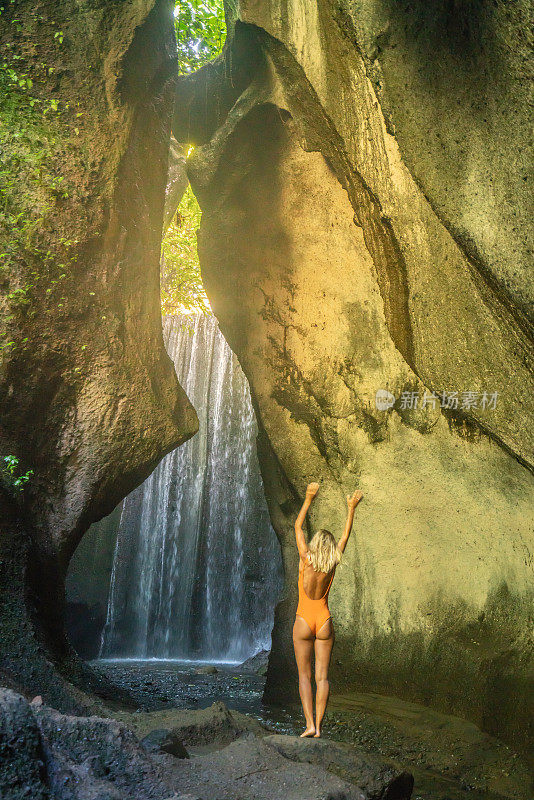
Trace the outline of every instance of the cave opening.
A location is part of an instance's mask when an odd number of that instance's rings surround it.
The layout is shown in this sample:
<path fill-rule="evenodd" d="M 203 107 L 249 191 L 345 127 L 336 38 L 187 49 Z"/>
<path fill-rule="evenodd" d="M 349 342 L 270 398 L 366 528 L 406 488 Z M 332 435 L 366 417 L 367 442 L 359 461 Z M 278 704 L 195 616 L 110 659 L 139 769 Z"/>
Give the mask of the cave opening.
<path fill-rule="evenodd" d="M 256 450 L 258 430 L 248 382 L 236 357 L 221 332 L 203 286 L 197 249 L 201 212 L 187 175 L 187 160 L 195 148 L 171 137 L 160 267 L 160 291 L 163 339 L 180 383 L 195 408 L 200 429 L 189 441 L 167 454 L 151 474 L 107 516 L 89 528 L 72 557 L 66 579 L 66 625 L 68 638 L 80 657 L 91 662 L 161 662 L 238 665 L 251 659 L 264 670 L 270 648 L 274 611 L 284 582 L 280 546 L 270 522 Z M 180 73 L 184 76 L 214 62 L 223 50 L 226 32 L 223 4 L 217 0 L 211 4 L 176 3 L 174 16 Z"/>
<path fill-rule="evenodd" d="M 106 517 L 89 528 L 71 559 L 66 582 L 66 628 L 71 643 L 82 658 L 93 661 L 163 661 L 201 664 L 240 664 L 252 658 L 263 664 L 270 648 L 274 611 L 283 583 L 280 547 L 269 518 L 256 450 L 257 426 L 248 383 L 236 357 L 225 340 L 211 309 L 202 283 L 195 234 L 200 221 L 200 209 L 186 177 L 174 174 L 169 180 L 168 197 L 181 198 L 170 220 L 162 245 L 160 278 L 163 339 L 179 380 L 198 414 L 199 431 L 187 442 L 169 453 L 149 476 Z"/>

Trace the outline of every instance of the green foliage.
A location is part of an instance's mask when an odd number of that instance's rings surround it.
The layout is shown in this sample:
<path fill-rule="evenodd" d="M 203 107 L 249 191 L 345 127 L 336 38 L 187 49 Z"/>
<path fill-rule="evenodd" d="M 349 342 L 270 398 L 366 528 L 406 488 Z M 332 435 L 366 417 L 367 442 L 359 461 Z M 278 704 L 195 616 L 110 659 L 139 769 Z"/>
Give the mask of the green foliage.
<path fill-rule="evenodd" d="M 23 492 L 26 485 L 30 478 L 35 473 L 32 469 L 23 474 L 17 475 L 19 468 L 19 461 L 17 457 L 12 455 L 3 457 L 0 467 L 0 477 L 3 484 L 6 489 L 19 493 Z"/>
<path fill-rule="evenodd" d="M 196 233 L 200 223 L 201 212 L 196 199 L 189 186 L 180 204 L 163 242 L 161 264 L 161 305 L 163 314 L 176 314 L 189 310 L 210 313 L 209 303 L 203 288 L 198 257 Z"/>
<path fill-rule="evenodd" d="M 189 73 L 199 68 L 214 58 L 221 52 L 226 36 L 226 27 L 224 13 L 223 0 L 181 0 L 175 4 L 175 25 L 180 67 L 182 73 Z"/>
<path fill-rule="evenodd" d="M 189 310 L 211 313 L 208 300 L 203 288 L 197 250 L 196 232 L 200 224 L 201 210 L 189 186 L 162 243 L 161 272 L 160 280 L 162 314 L 182 313 Z M 180 72 L 186 74 L 198 69 L 218 56 L 222 50 L 226 35 L 226 29 L 223 0 L 181 0 L 175 4 L 175 26 Z"/>

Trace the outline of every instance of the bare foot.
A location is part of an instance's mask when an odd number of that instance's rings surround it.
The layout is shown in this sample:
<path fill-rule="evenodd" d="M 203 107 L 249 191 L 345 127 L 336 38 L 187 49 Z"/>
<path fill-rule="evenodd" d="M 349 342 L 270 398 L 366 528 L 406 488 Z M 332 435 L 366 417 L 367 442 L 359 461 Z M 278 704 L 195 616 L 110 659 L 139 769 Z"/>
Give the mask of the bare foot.
<path fill-rule="evenodd" d="M 315 727 L 313 726 L 308 726 L 305 730 L 301 735 L 300 738 L 311 736 L 315 735 Z"/>
<path fill-rule="evenodd" d="M 314 738 L 319 738 L 321 735 L 321 733 L 319 729 L 314 735 Z"/>

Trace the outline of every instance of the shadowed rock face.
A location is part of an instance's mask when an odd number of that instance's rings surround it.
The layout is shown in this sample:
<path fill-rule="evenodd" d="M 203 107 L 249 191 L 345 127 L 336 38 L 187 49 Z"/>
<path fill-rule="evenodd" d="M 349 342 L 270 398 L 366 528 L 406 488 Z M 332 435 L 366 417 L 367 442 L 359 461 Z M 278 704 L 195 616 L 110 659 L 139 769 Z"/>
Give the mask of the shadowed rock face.
<path fill-rule="evenodd" d="M 46 706 L 39 697 L 30 704 L 21 696 L 12 691 L 0 689 L 0 749 L 3 769 L 0 773 L 0 790 L 5 800 L 22 800 L 30 796 L 40 800 L 86 800 L 93 798 L 120 800 L 193 800 L 202 797 L 242 797 L 248 800 L 267 800 L 283 796 L 291 800 L 319 800 L 333 796 L 353 800 L 374 800 L 387 797 L 393 800 L 410 800 L 414 778 L 388 761 L 325 739 L 305 742 L 291 736 L 266 736 L 266 731 L 258 722 L 216 703 L 203 710 L 173 711 L 178 726 L 170 730 L 154 730 L 154 720 L 146 719 L 150 732 L 141 742 L 129 727 L 109 718 L 66 715 Z M 187 758 L 189 747 L 196 751 L 194 759 Z M 244 787 L 244 775 L 249 779 Z"/>
<path fill-rule="evenodd" d="M 339 535 L 344 521 L 345 495 L 357 485 L 364 493 L 351 541 L 330 593 L 337 638 L 332 675 L 335 685 L 352 685 L 415 699 L 470 717 L 491 731 L 521 745 L 532 733 L 532 526 L 532 341 L 526 313 L 529 267 L 519 259 L 524 233 L 499 222 L 486 200 L 491 192 L 509 222 L 524 200 L 523 181 L 507 185 L 505 176 L 516 169 L 518 126 L 506 141 L 495 119 L 500 114 L 509 126 L 524 113 L 516 89 L 523 77 L 520 54 L 508 61 L 498 83 L 491 80 L 497 56 L 489 43 L 489 28 L 504 53 L 512 28 L 521 31 L 521 17 L 484 16 L 484 33 L 449 30 L 439 49 L 422 51 L 422 25 L 428 17 L 421 5 L 365 3 L 343 8 L 321 1 L 312 7 L 296 0 L 287 4 L 242 2 L 232 44 L 218 64 L 178 84 L 176 120 L 187 106 L 187 126 L 174 125 L 177 138 L 200 145 L 188 162 L 190 179 L 203 211 L 199 248 L 206 291 L 223 331 L 249 378 L 261 429 L 259 448 L 272 519 L 281 541 L 287 576 L 286 595 L 277 608 L 265 698 L 275 702 L 296 692 L 291 630 L 296 604 L 297 557 L 292 523 L 308 479 L 321 480 L 321 491 L 311 514 L 311 528 L 326 527 Z M 491 113 L 486 142 L 473 141 L 481 121 L 471 107 L 479 91 L 486 91 Z M 425 393 L 460 392 L 459 408 L 442 408 L 440 400 L 421 404 Z M 209 84 L 215 108 L 203 114 L 195 104 L 195 80 L 199 99 Z M 391 409 L 378 410 L 374 395 L 386 388 L 398 398 Z M 460 58 L 470 77 L 464 95 L 453 64 Z M 478 407 L 462 408 L 462 392 L 478 392 Z M 496 408 L 481 408 L 482 392 L 498 393 Z M 417 409 L 399 401 L 403 392 L 419 394 Z M 433 110 L 429 143 L 422 119 L 425 107 Z M 392 31 L 388 53 L 382 29 Z M 441 26 L 431 18 L 435 40 Z M 437 63 L 446 46 L 452 53 Z M 469 58 L 479 66 L 471 75 Z M 471 168 L 458 169 L 462 157 Z M 212 87 L 219 74 L 220 92 Z"/>
<path fill-rule="evenodd" d="M 89 524 L 110 512 L 120 499 L 144 479 L 164 455 L 191 436 L 197 429 L 196 413 L 176 381 L 173 365 L 163 346 L 159 300 L 159 259 L 176 63 L 171 3 L 139 1 L 84 5 L 19 3 L 3 12 L 0 37 L 19 57 L 18 68 L 32 78 L 38 113 L 33 113 L 26 97 L 16 99 L 15 113 L 6 99 L 2 104 L 4 184 L 8 211 L 0 231 L 2 252 L 8 255 L 3 275 L 2 358 L 0 390 L 2 409 L 0 440 L 2 455 L 13 454 L 19 459 L 22 473 L 31 468 L 35 473 L 23 493 L 2 491 L 1 669 L 21 685 L 62 707 L 71 703 L 49 662 L 72 657 L 63 635 L 62 617 L 64 576 L 69 558 Z M 57 100 L 57 111 L 46 107 L 51 96 Z M 31 159 L 43 152 L 43 162 L 35 167 Z M 19 27 L 11 20 L 16 16 L 25 20 Z M 33 620 L 26 617 L 29 604 Z"/>

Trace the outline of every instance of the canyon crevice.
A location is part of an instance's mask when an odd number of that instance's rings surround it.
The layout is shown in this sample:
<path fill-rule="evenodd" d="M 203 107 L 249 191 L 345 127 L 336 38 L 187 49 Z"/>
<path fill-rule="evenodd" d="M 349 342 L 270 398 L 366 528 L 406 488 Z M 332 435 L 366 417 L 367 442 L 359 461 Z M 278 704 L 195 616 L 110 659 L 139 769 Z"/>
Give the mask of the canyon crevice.
<path fill-rule="evenodd" d="M 532 625 L 533 575 L 532 498 L 532 351 L 528 261 L 519 259 L 527 232 L 512 222 L 525 202 L 523 161 L 516 154 L 524 123 L 508 139 L 498 127 L 498 117 L 521 114 L 517 104 L 525 77 L 520 53 L 515 52 L 486 111 L 485 140 L 475 136 L 482 122 L 471 107 L 473 97 L 487 98 L 496 62 L 522 20 L 519 5 L 505 26 L 499 14 L 482 10 L 450 21 L 445 40 L 422 49 L 422 36 L 438 37 L 439 27 L 421 4 L 400 9 L 384 3 L 309 5 L 241 2 L 233 33 L 219 62 L 179 82 L 173 130 L 177 138 L 197 145 L 187 169 L 203 212 L 198 244 L 203 280 L 214 311 L 249 380 L 261 430 L 259 450 L 272 520 L 281 542 L 287 587 L 276 612 L 265 699 L 279 703 L 297 693 L 291 635 L 296 597 L 297 554 L 292 524 L 308 480 L 321 480 L 321 491 L 311 513 L 311 530 L 325 526 L 339 535 L 344 524 L 345 495 L 358 485 L 366 499 L 357 512 L 355 533 L 331 593 L 337 640 L 332 676 L 336 685 L 395 694 L 461 714 L 521 747 L 532 734 Z M 396 398 L 392 409 L 377 409 L 376 391 L 387 390 Z M 200 101 L 209 86 L 212 101 L 206 114 Z M 470 89 L 468 103 L 459 81 L 464 72 Z M 442 395 L 458 392 L 457 407 Z M 481 399 L 497 392 L 493 408 Z M 455 74 L 453 65 L 463 58 L 463 73 Z M 448 46 L 449 58 L 435 60 Z M 446 20 L 445 4 L 436 15 Z"/>

